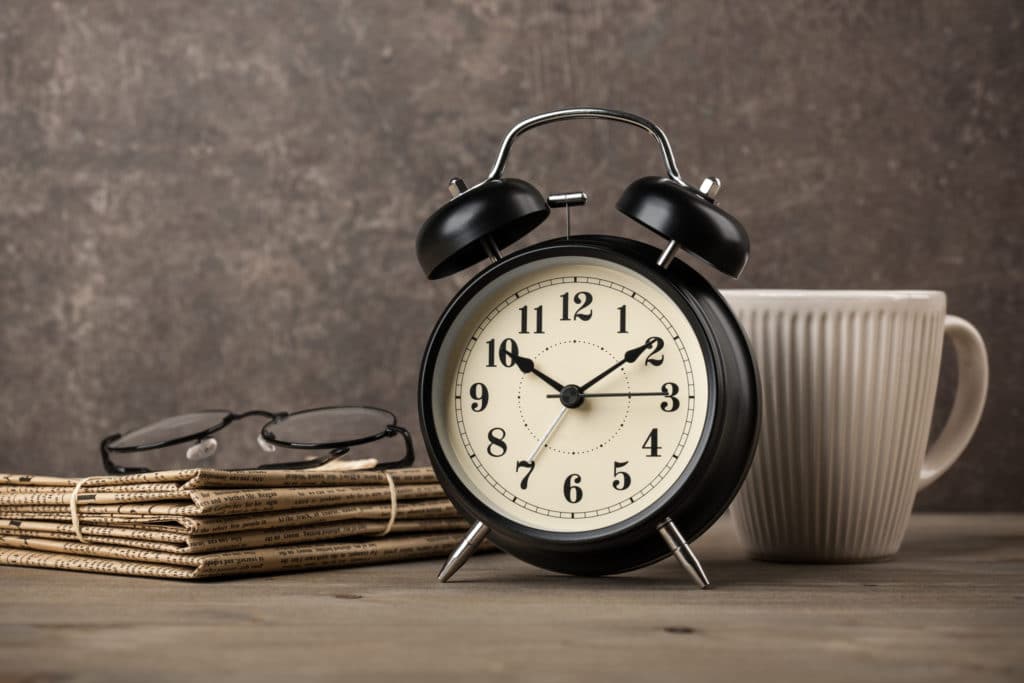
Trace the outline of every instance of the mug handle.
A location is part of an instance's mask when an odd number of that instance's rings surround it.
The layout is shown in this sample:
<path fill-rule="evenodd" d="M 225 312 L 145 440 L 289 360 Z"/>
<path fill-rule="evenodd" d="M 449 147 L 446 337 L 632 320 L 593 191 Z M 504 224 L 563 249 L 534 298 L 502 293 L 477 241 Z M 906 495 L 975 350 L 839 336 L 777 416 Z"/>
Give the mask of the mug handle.
<path fill-rule="evenodd" d="M 917 490 L 925 488 L 939 478 L 961 455 L 975 432 L 983 411 L 989 380 L 988 357 L 983 339 L 975 327 L 960 317 L 947 315 L 945 319 L 945 335 L 952 341 L 957 363 L 958 385 L 952 408 L 948 420 L 936 440 L 926 451 Z"/>

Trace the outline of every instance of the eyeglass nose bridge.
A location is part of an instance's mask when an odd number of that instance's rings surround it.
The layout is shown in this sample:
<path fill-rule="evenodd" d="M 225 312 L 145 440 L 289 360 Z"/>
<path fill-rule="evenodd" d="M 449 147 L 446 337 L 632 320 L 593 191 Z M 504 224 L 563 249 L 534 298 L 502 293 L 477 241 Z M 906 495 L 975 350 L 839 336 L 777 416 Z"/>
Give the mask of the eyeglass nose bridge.
<path fill-rule="evenodd" d="M 288 412 L 273 412 L 261 410 L 251 410 L 238 414 L 232 413 L 231 417 L 234 420 L 239 420 L 254 416 L 266 417 L 272 422 L 277 422 L 288 416 Z"/>

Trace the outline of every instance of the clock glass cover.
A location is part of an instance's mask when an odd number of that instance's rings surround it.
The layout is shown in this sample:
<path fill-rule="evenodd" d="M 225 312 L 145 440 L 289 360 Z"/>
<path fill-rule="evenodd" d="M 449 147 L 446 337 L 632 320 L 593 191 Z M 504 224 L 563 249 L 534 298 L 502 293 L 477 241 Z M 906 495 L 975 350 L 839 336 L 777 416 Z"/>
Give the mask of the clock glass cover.
<path fill-rule="evenodd" d="M 447 330 L 433 372 L 432 413 L 441 449 L 455 474 L 481 502 L 505 518 L 531 528 L 555 533 L 596 531 L 628 520 L 652 506 L 689 472 L 710 417 L 712 403 L 708 363 L 688 309 L 653 280 L 615 261 L 587 256 L 560 256 L 527 263 L 491 278 L 460 310 Z"/>

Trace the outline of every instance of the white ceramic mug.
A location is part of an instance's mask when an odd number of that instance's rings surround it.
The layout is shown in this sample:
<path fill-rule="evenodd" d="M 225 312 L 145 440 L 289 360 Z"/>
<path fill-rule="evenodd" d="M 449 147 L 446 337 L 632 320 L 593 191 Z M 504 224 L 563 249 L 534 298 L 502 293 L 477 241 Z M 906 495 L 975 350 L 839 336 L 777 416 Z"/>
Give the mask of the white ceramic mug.
<path fill-rule="evenodd" d="M 956 461 L 972 437 L 981 415 L 988 385 L 988 360 L 983 340 L 975 328 L 961 318 L 946 315 L 946 296 L 938 291 L 729 290 L 723 293 L 747 332 L 759 369 L 763 402 L 760 441 L 749 475 L 731 509 L 740 536 L 753 558 L 782 561 L 849 562 L 883 558 L 899 551 L 917 491 L 934 481 Z M 954 344 L 959 384 L 949 419 L 933 445 L 927 446 L 945 336 Z"/>

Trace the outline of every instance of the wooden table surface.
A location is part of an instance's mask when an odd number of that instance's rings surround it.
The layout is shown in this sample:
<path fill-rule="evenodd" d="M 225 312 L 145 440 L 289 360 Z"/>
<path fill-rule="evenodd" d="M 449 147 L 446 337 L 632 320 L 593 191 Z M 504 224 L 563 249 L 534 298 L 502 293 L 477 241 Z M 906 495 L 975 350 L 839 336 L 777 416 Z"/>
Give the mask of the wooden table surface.
<path fill-rule="evenodd" d="M 204 583 L 182 583 L 0 566 L 0 681 L 295 680 L 318 677 L 362 681 L 373 675 L 387 680 L 672 681 L 953 681 L 1024 680 L 1024 515 L 916 515 L 901 553 L 891 561 L 860 565 L 781 565 L 745 560 L 727 519 L 694 545 L 716 587 L 708 591 L 696 590 L 671 561 L 628 575 L 602 579 L 567 577 L 540 571 L 499 553 L 473 558 L 448 586 L 435 583 L 436 561 Z"/>

